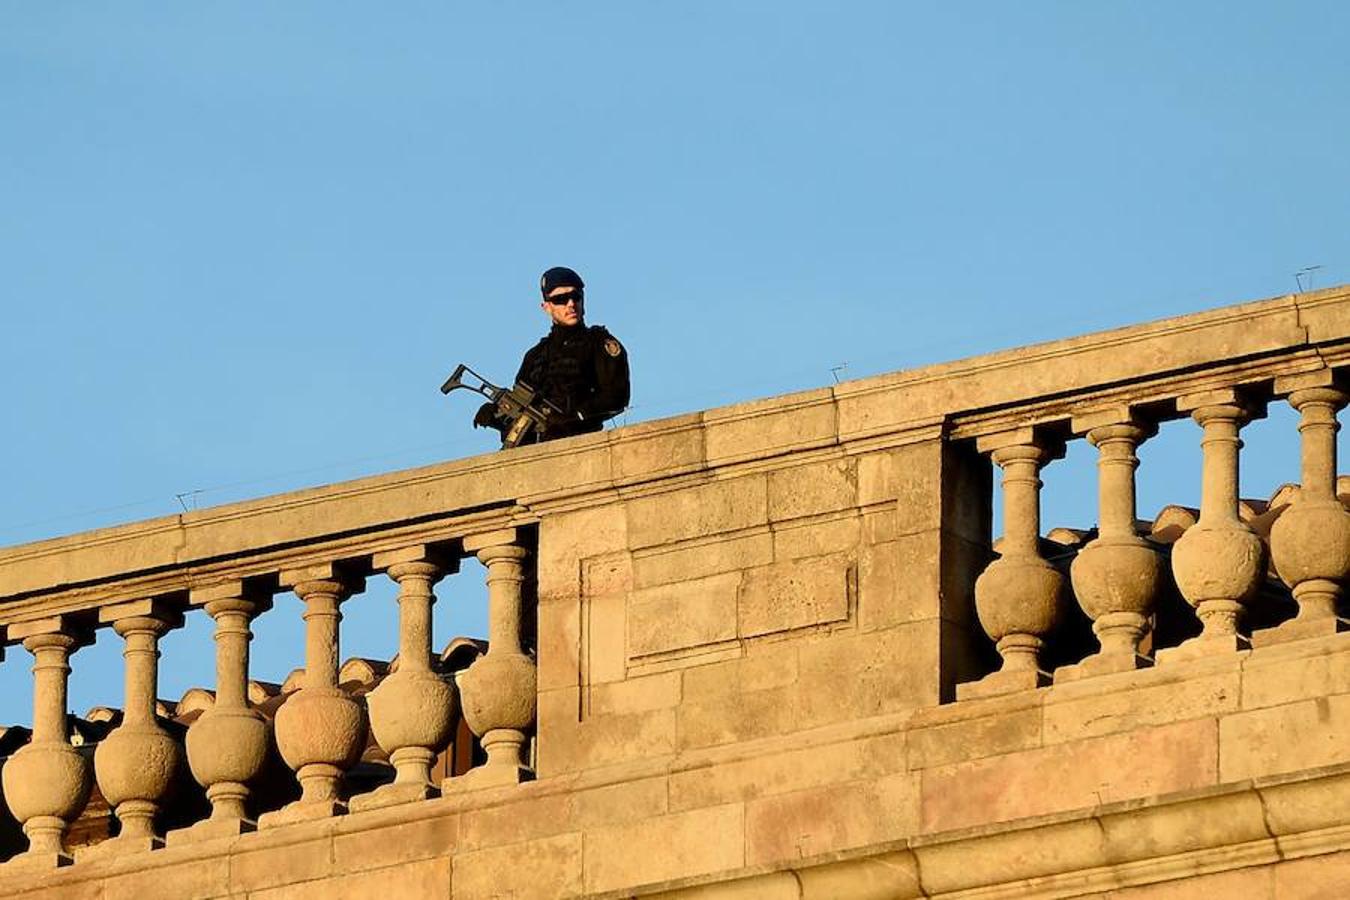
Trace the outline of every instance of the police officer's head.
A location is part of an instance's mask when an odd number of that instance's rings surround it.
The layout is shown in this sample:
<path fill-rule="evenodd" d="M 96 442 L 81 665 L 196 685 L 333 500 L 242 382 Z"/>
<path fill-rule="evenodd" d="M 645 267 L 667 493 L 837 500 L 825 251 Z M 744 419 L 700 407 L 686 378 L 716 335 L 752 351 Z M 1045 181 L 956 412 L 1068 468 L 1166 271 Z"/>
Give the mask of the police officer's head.
<path fill-rule="evenodd" d="M 570 326 L 584 324 L 584 282 L 574 270 L 566 267 L 554 267 L 545 271 L 541 277 L 540 286 L 543 298 L 541 307 L 555 325 Z"/>

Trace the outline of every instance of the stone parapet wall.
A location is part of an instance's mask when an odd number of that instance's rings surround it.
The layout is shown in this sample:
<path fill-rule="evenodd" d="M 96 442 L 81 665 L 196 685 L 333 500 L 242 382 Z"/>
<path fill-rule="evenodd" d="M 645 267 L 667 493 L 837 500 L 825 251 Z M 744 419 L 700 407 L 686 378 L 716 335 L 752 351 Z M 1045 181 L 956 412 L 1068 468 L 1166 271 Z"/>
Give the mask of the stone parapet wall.
<path fill-rule="evenodd" d="M 0 889 L 57 896 L 292 897 L 394 895 L 467 898 L 617 896 L 985 897 L 1098 895 L 1228 869 L 1261 869 L 1269 895 L 1309 858 L 1339 873 L 1344 803 L 1279 820 L 1302 784 L 1340 799 L 1350 758 L 1340 702 L 1350 691 L 1350 646 L 1338 608 L 1350 564 L 1350 515 L 1338 490 L 1334 436 L 1350 370 L 1350 290 L 1337 288 L 1077 338 L 490 455 L 0 550 L 0 646 L 21 644 L 37 661 L 32 738 L 3 764 L 4 795 L 32 846 L 0 869 Z M 113 628 L 129 652 L 125 720 L 99 743 L 94 768 L 70 747 L 64 714 L 66 676 L 95 628 Z M 157 641 L 188 615 L 214 619 L 219 683 L 182 747 L 155 716 Z M 366 697 L 343 688 L 339 675 L 340 607 L 377 576 L 398 584 L 399 666 Z M 1141 520 L 1134 505 L 1135 450 L 1164 422 L 1188 418 L 1204 457 L 1201 506 Z M 489 650 L 451 680 L 431 664 L 433 590 L 471 556 L 486 566 L 490 611 Z M 295 592 L 307 609 L 303 672 L 281 690 L 273 726 L 247 695 L 249 624 L 281 592 Z M 1273 402 L 1298 410 L 1289 488 L 1254 506 L 1236 493 L 1240 429 Z M 1099 527 L 1047 532 L 1040 520 L 1040 473 L 1078 439 L 1098 453 Z M 123 834 L 73 855 L 65 839 L 95 780 Z M 171 775 L 188 764 L 211 818 L 163 833 Z M 351 797 L 345 777 L 367 745 L 367 728 L 392 767 L 377 789 Z M 476 736 L 472 768 L 433 782 L 430 764 L 466 728 Z M 285 797 L 259 792 L 257 774 L 273 739 L 297 783 Z"/>
<path fill-rule="evenodd" d="M 1349 634 L 1292 647 L 1247 651 L 1221 665 L 1206 661 L 1053 687 L 1024 696 L 975 700 L 818 728 L 798 734 L 680 753 L 532 782 L 115 858 L 96 859 L 40 876 L 0 871 L 0 889 L 22 898 L 311 898 L 386 896 L 472 900 L 503 897 L 1015 898 L 1026 897 L 1193 897 L 1203 885 L 1230 886 L 1232 896 L 1267 898 L 1330 897 L 1350 876 L 1350 638 Z"/>

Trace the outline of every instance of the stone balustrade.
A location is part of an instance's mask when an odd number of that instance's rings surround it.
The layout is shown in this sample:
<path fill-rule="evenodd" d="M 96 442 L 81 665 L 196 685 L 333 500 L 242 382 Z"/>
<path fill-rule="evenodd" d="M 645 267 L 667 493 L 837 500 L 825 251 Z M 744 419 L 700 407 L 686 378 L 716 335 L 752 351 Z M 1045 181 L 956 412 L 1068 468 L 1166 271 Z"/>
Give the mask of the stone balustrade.
<path fill-rule="evenodd" d="M 146 592 L 142 599 L 98 603 L 49 617 L 8 623 L 6 632 L 34 656 L 33 735 L 3 767 L 3 798 L 29 839 L 29 849 L 11 861 L 17 866 L 49 867 L 74 861 L 184 844 L 333 816 L 427 799 L 471 783 L 517 783 L 532 777 L 523 749 L 534 727 L 534 663 L 522 641 L 523 570 L 530 558 L 530 536 L 524 528 L 500 527 L 458 536 L 451 530 L 434 540 L 366 553 L 354 548 L 333 561 L 286 565 L 233 578 Z M 458 559 L 471 552 L 487 564 L 492 611 L 492 647 L 455 681 L 433 667 L 432 609 L 436 581 L 458 571 Z M 400 636 L 396 666 L 364 697 L 345 689 L 339 675 L 341 606 L 380 573 L 397 583 Z M 75 651 L 106 625 L 125 642 L 125 696 L 118 722 L 96 744 L 92 763 L 70 743 L 67 722 L 67 684 Z M 200 608 L 215 621 L 216 685 L 204 708 L 183 734 L 168 731 L 158 696 L 159 640 Z M 270 720 L 249 695 L 250 623 L 288 589 L 304 603 L 304 665 Z M 463 698 L 469 726 L 486 749 L 486 764 L 441 783 L 432 781 L 432 763 L 450 746 Z M 158 819 L 185 764 L 209 804 L 209 816 L 166 833 Z M 116 837 L 72 851 L 64 839 L 94 790 L 112 808 Z M 369 731 L 388 760 L 394 776 L 373 790 L 351 795 L 343 781 L 367 749 Z M 282 805 L 285 792 L 259 797 L 253 786 L 264 772 L 272 742 L 299 784 L 299 796 Z"/>
<path fill-rule="evenodd" d="M 1033 425 L 975 436 L 975 446 L 1002 470 L 1003 535 L 997 555 L 976 581 L 975 599 L 981 625 L 1003 659 L 1000 669 L 958 687 L 958 698 L 989 696 L 1154 665 L 1238 651 L 1250 646 L 1332 635 L 1348 626 L 1338 605 L 1350 564 L 1350 510 L 1336 492 L 1337 412 L 1350 401 L 1350 368 L 1321 366 L 1285 376 L 1277 367 L 1229 386 L 1163 396 L 1145 386 L 1147 403 L 1068 402 Z M 1165 421 L 1190 417 L 1198 427 L 1202 461 L 1198 515 L 1165 543 L 1152 539 L 1136 511 L 1136 448 Z M 1095 537 L 1051 563 L 1041 554 L 1040 469 L 1064 454 L 1066 440 L 1085 438 L 1099 453 L 1097 485 L 1099 519 Z M 1239 491 L 1240 429 L 1274 402 L 1288 402 L 1302 417 L 1291 444 L 1301 444 L 1301 469 L 1289 473 L 1302 481 L 1264 508 L 1264 535 L 1243 517 Z M 1079 661 L 1047 673 L 1040 663 L 1041 651 L 1056 632 L 1071 601 L 1090 619 L 1098 647 Z M 1153 631 L 1188 631 L 1187 627 L 1156 628 L 1160 595 L 1172 588 L 1191 606 L 1200 632 L 1174 647 L 1149 640 L 1149 653 L 1139 646 Z M 1247 614 L 1269 575 L 1279 578 L 1297 603 L 1297 614 L 1264 628 L 1246 628 Z"/>
<path fill-rule="evenodd" d="M 0 888 L 100 884 L 110 898 L 171 870 L 202 881 L 182 897 L 285 896 L 288 884 L 361 896 L 394 877 L 398 896 L 585 896 L 718 896 L 723 883 L 846 899 L 875 860 L 918 859 L 912 895 L 1024 896 L 1035 878 L 1114 889 L 1155 880 L 1153 856 L 1224 853 L 1262 818 L 1244 807 L 1229 832 L 1194 827 L 1170 843 L 1128 838 L 1141 816 L 1208 816 L 1213 804 L 1268 802 L 1298 810 L 1304 783 L 1350 797 L 1341 732 L 1350 716 L 1342 594 L 1350 569 L 1350 519 L 1337 469 L 1337 416 L 1350 398 L 1350 289 L 1339 288 L 1203 313 L 493 454 L 0 550 L 0 644 L 7 673 L 32 657 L 33 728 L 0 730 L 0 845 L 19 851 L 0 866 Z M 1197 507 L 1169 506 L 1146 520 L 1137 507 L 1148 444 L 1162 428 L 1188 433 L 1197 448 Z M 1238 486 L 1244 427 L 1282 403 L 1299 418 L 1287 437 L 1289 483 L 1267 501 L 1244 499 Z M 397 658 L 342 663 L 343 615 L 380 579 L 396 588 Z M 173 704 L 159 700 L 164 638 L 193 620 L 214 627 L 215 679 Z M 82 720 L 67 716 L 69 682 L 99 628 L 124 650 L 124 689 Z M 454 598 L 469 556 L 485 569 L 489 640 L 438 644 L 430 626 L 437 595 Z M 1347 852 L 1340 804 L 1269 826 L 1283 845 L 1232 859 L 1291 861 L 1299 852 Z M 1096 501 L 1096 515 L 1077 522 L 1042 522 L 1043 479 L 1072 448 L 1096 455 L 1096 477 L 1071 489 Z M 264 683 L 250 658 L 252 630 L 300 608 L 305 632 L 284 682 Z M 1099 841 L 1102 804 L 1118 833 L 1063 862 L 997 847 L 1041 846 L 1055 828 Z M 1311 735 L 1293 761 L 1255 738 L 1279 715 Z M 989 864 L 940 866 L 980 845 Z"/>

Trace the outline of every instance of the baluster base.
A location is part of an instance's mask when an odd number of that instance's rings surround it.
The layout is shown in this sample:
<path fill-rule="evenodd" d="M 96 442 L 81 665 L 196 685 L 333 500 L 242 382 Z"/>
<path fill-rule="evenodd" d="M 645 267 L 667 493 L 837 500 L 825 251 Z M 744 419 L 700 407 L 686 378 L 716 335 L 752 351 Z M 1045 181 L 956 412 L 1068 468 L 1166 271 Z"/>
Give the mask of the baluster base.
<path fill-rule="evenodd" d="M 257 825 L 259 829 L 266 829 L 300 822 L 311 821 L 342 815 L 347 812 L 347 803 L 335 800 L 321 800 L 311 801 L 297 800 L 275 811 L 266 813 L 259 817 Z"/>
<path fill-rule="evenodd" d="M 1099 652 L 1073 665 L 1057 668 L 1053 674 L 1053 680 L 1055 684 L 1067 683 L 1083 679 L 1132 671 L 1152 667 L 1154 663 L 1153 659 L 1134 652 L 1122 653 L 1103 653 Z"/>
<path fill-rule="evenodd" d="M 68 825 L 62 818 L 51 815 L 36 815 L 23 822 L 23 829 L 31 844 L 27 851 L 12 858 L 0 867 L 0 871 L 7 872 L 48 869 L 69 865 L 74 861 L 73 855 L 62 846 Z"/>
<path fill-rule="evenodd" d="M 1006 669 L 992 673 L 977 681 L 964 683 L 956 685 L 956 696 L 958 701 L 995 696 L 1037 689 L 1048 685 L 1053 681 L 1050 674 L 1039 669 Z"/>
<path fill-rule="evenodd" d="M 223 837 L 234 837 L 257 830 L 257 823 L 249 819 L 229 818 L 227 819 L 207 819 L 190 826 L 168 832 L 165 838 L 166 845 L 172 847 L 180 846 Z"/>
<path fill-rule="evenodd" d="M 349 802 L 349 809 L 354 812 L 381 808 L 430 799 L 439 796 L 439 792 L 432 784 L 400 783 L 389 783 L 370 792 L 352 797 Z"/>
<path fill-rule="evenodd" d="M 1176 647 L 1159 650 L 1156 655 L 1156 660 L 1159 665 L 1185 662 L 1212 656 L 1249 650 L 1252 643 L 1247 638 L 1239 634 L 1219 634 L 1210 636 L 1201 635 L 1190 639 Z"/>
<path fill-rule="evenodd" d="M 1331 636 L 1341 632 L 1350 631 L 1350 621 L 1333 615 L 1316 617 L 1297 617 L 1272 628 L 1260 629 L 1253 632 L 1251 639 L 1252 646 L 1261 647 L 1301 640 Z"/>
<path fill-rule="evenodd" d="M 48 870 L 71 865 L 74 861 L 73 855 L 65 852 L 39 851 L 28 851 L 13 857 L 4 863 L 0 863 L 0 875 L 7 876 Z"/>
<path fill-rule="evenodd" d="M 159 836 L 149 835 L 120 835 L 97 843 L 76 849 L 74 854 L 76 862 L 84 862 L 126 854 L 156 850 L 165 847 L 165 840 Z"/>

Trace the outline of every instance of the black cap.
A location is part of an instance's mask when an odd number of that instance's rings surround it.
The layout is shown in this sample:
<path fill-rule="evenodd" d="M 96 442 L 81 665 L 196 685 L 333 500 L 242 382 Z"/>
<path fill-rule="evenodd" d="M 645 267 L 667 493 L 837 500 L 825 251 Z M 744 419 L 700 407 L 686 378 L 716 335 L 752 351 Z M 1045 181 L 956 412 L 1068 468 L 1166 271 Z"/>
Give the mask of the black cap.
<path fill-rule="evenodd" d="M 578 289 L 584 289 L 584 283 L 579 274 L 570 268 L 560 266 L 551 268 L 544 272 L 541 277 L 540 284 L 542 294 L 546 296 L 553 290 L 560 287 L 570 287 Z"/>

